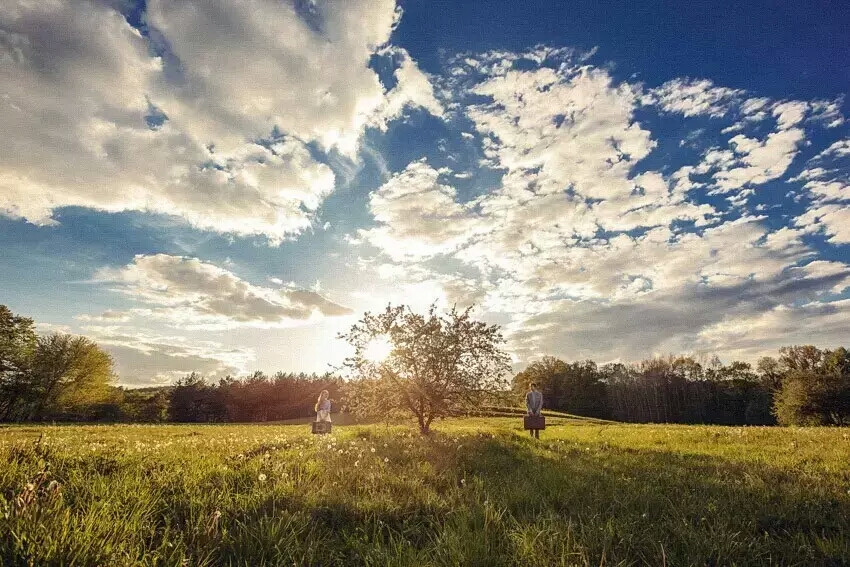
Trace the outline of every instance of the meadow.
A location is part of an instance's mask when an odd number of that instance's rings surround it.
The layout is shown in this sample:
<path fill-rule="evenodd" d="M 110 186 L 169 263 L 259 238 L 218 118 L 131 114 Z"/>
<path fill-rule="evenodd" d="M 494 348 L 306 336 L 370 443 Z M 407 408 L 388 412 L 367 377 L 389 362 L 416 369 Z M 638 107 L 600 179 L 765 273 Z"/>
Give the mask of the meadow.
<path fill-rule="evenodd" d="M 7 426 L 0 429 L 0 565 L 17 565 L 299 565 L 596 565 L 850 565 L 850 430 L 837 428 L 726 427 L 620 424 L 563 417 L 548 419 L 551 425 L 536 442 L 522 432 L 517 418 L 474 418 L 441 421 L 428 439 L 406 426 L 360 425 L 337 427 L 330 436 L 312 436 L 305 425 L 201 425 Z"/>

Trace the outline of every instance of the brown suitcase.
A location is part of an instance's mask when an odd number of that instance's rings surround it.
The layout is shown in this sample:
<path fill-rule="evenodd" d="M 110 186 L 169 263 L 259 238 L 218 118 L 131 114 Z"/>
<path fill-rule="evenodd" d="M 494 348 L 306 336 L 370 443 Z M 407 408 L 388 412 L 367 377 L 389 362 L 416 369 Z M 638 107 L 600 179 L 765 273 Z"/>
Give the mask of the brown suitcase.
<path fill-rule="evenodd" d="M 331 432 L 332 426 L 332 422 L 322 421 L 313 421 L 312 424 L 312 434 L 327 434 Z"/>
<path fill-rule="evenodd" d="M 545 417 L 541 415 L 525 415 L 524 418 L 524 430 L 544 430 L 546 426 L 545 425 Z"/>

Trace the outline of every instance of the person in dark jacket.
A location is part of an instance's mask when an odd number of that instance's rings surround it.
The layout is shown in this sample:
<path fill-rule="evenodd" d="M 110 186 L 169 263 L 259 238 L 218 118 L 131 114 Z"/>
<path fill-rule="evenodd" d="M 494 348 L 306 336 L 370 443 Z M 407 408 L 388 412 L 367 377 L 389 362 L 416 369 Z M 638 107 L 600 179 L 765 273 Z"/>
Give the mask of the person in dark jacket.
<path fill-rule="evenodd" d="M 539 391 L 536 383 L 530 383 L 531 390 L 526 395 L 526 403 L 528 415 L 535 416 L 540 416 L 542 411 L 543 403 L 543 397 L 542 392 Z M 539 430 L 529 430 L 531 436 L 539 439 Z"/>

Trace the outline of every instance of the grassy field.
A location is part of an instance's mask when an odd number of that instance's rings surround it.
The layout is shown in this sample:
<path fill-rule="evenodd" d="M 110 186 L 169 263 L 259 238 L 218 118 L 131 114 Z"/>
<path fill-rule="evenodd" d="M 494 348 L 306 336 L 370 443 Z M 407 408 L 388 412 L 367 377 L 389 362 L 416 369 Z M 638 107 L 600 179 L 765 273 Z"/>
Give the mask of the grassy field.
<path fill-rule="evenodd" d="M 516 419 L 480 418 L 442 422 L 431 439 L 422 439 L 409 427 L 360 426 L 338 427 L 332 436 L 312 437 L 304 425 L 110 426 L 0 427 L 0 564 L 5 565 L 530 565 L 850 565 L 850 430 L 626 425 L 557 418 L 537 443 L 523 434 Z"/>

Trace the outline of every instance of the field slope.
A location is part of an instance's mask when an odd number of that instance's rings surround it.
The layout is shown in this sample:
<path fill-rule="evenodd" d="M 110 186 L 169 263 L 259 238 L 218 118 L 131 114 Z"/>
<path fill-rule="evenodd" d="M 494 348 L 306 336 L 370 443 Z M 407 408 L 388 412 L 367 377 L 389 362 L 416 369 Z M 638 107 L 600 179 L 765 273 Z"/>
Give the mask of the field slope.
<path fill-rule="evenodd" d="M 521 432 L 517 418 L 472 418 L 441 423 L 432 437 L 424 440 L 408 427 L 362 426 L 337 427 L 332 436 L 312 437 L 304 425 L 217 425 L 1 427 L 0 432 L 0 565 L 382 565 L 850 565 L 850 430 L 626 425 L 556 417 L 537 443 Z"/>

